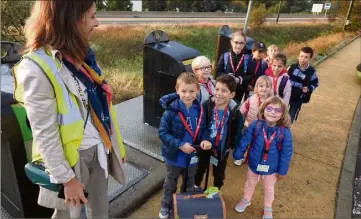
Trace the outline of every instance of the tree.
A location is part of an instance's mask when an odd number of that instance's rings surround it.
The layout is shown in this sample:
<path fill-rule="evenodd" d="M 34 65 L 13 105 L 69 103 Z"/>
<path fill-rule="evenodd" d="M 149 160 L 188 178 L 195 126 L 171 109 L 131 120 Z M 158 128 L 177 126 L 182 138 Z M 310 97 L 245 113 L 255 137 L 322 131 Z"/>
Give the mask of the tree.
<path fill-rule="evenodd" d="M 100 0 L 96 2 L 97 8 L 97 10 L 105 10 L 122 11 L 132 11 L 133 4 L 132 4 L 130 0 Z"/>
<path fill-rule="evenodd" d="M 30 16 L 30 10 L 32 5 L 34 1 L 11 1 L 3 0 L 1 4 L 1 19 L 2 21 L 1 36 L 3 40 L 8 40 L 18 42 L 24 42 L 25 40 L 23 29 L 24 29 L 26 19 Z"/>
<path fill-rule="evenodd" d="M 149 11 L 165 11 L 167 7 L 167 1 L 165 0 L 145 0 L 142 2 L 146 2 L 145 5 L 145 7 L 146 5 Z"/>
<path fill-rule="evenodd" d="M 200 11 L 205 12 L 214 12 L 216 9 L 216 4 L 215 0 L 202 0 L 200 3 Z"/>

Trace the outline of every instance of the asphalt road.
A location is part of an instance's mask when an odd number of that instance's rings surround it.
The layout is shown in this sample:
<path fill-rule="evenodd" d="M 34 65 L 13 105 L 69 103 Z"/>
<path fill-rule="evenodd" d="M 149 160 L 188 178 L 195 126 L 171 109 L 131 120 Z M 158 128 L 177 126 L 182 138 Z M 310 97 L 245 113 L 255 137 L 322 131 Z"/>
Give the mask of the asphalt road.
<path fill-rule="evenodd" d="M 108 16 L 104 17 L 98 17 L 98 21 L 102 24 L 130 24 L 153 23 L 191 23 L 206 22 L 223 23 L 227 22 L 228 23 L 234 23 L 245 22 L 245 18 L 227 18 L 223 17 L 221 18 L 217 17 L 211 18 L 210 17 L 204 18 L 123 18 L 117 16 L 111 17 Z M 300 22 L 312 22 L 316 21 L 318 22 L 327 21 L 327 18 L 294 18 L 296 17 L 291 18 L 283 17 L 284 18 L 279 18 L 279 22 L 284 23 L 291 22 L 295 23 Z M 275 22 L 277 18 L 266 18 L 266 22 Z"/>

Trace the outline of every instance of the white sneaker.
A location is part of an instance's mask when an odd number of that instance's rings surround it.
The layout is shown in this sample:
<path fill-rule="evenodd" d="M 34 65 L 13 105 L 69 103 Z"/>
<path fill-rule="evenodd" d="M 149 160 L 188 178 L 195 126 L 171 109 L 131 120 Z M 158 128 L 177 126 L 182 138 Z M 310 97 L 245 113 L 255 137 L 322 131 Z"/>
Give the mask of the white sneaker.
<path fill-rule="evenodd" d="M 167 219 L 169 215 L 169 209 L 163 208 L 162 207 L 159 213 L 159 218 L 162 219 Z"/>
<path fill-rule="evenodd" d="M 240 166 L 242 165 L 243 161 L 243 159 L 239 159 L 241 160 L 235 160 L 234 163 L 235 165 Z"/>

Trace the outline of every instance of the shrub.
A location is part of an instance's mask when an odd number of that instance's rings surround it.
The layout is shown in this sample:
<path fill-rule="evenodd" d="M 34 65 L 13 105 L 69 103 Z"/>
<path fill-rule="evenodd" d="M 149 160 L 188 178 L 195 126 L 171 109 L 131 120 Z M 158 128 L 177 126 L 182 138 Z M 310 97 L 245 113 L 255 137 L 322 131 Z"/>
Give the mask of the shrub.
<path fill-rule="evenodd" d="M 250 26 L 253 27 L 259 27 L 265 22 L 267 14 L 267 12 L 266 8 L 264 4 L 260 4 L 259 6 L 252 9 L 250 19 Z"/>

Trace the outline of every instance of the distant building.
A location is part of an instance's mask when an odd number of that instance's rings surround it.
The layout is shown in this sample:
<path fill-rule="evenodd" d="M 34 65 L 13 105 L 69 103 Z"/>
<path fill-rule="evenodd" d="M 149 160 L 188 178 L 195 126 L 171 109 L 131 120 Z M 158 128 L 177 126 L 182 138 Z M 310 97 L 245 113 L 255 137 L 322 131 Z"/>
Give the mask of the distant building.
<path fill-rule="evenodd" d="M 140 11 L 141 13 L 142 9 L 142 0 L 133 0 L 131 1 L 133 5 L 132 10 L 133 11 Z"/>

